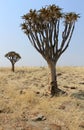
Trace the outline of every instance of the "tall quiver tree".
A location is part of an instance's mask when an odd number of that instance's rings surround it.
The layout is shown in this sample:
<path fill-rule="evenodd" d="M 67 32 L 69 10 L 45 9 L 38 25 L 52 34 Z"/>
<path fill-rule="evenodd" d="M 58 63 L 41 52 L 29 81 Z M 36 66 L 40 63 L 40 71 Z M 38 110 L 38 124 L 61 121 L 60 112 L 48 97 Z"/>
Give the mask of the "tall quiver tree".
<path fill-rule="evenodd" d="M 79 17 L 79 14 L 73 13 L 74 12 L 67 13 L 63 13 L 61 8 L 58 8 L 60 7 L 53 5 L 49 5 L 51 6 L 46 6 L 46 7 L 39 10 L 38 11 L 30 9 L 29 13 L 28 13 L 22 16 L 22 18 L 24 21 L 21 25 L 21 27 L 24 32 L 28 37 L 31 43 L 35 48 L 43 57 L 47 62 L 48 65 L 50 69 L 51 75 L 51 94 L 53 95 L 57 94 L 61 91 L 62 92 L 58 87 L 57 82 L 56 69 L 56 65 L 59 58 L 62 54 L 68 47 L 74 30 L 75 24 L 75 23 Z M 61 26 L 61 28 L 60 27 L 61 25 L 63 25 L 63 31 Z M 59 38 L 60 32 L 61 34 L 61 36 Z M 61 29 L 61 31 L 59 30 Z"/>
<path fill-rule="evenodd" d="M 21 60 L 21 56 L 17 53 L 13 51 L 9 52 L 4 56 L 9 60 L 10 60 L 10 61 L 12 65 L 12 70 L 14 73 L 15 69 L 15 64 L 20 58 Z"/>

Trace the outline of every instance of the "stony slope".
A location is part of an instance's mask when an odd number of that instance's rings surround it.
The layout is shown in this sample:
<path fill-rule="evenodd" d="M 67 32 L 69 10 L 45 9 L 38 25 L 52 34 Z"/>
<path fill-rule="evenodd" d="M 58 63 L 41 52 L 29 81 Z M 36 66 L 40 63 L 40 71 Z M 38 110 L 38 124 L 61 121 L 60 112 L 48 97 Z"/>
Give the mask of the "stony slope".
<path fill-rule="evenodd" d="M 10 68 L 0 68 L 0 130 L 83 130 L 84 128 L 84 68 L 82 67 L 59 67 L 57 68 L 58 82 L 59 87 L 63 90 L 67 92 L 67 95 L 56 97 L 51 98 L 48 90 L 49 86 L 50 79 L 49 76 L 49 72 L 48 68 L 42 67 L 37 68 L 39 67 L 32 68 L 34 67 L 26 68 L 28 67 L 23 67 L 21 68 L 16 68 L 16 69 L 15 73 L 11 72 Z"/>

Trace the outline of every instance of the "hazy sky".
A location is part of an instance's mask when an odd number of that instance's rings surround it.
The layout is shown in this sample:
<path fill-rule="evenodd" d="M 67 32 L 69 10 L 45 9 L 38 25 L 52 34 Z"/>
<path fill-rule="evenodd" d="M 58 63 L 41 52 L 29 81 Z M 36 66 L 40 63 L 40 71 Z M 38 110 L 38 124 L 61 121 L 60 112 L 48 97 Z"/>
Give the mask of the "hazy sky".
<path fill-rule="evenodd" d="M 30 9 L 39 9 L 45 6 L 46 5 L 55 4 L 62 8 L 64 12 L 73 12 L 80 13 L 81 18 L 80 18 L 76 24 L 73 36 L 72 37 L 69 48 L 66 51 L 60 58 L 58 64 L 59 65 L 65 65 L 80 66 L 84 66 L 84 0 L 0 0 L 0 66 L 10 66 L 10 63 L 4 56 L 7 52 L 12 51 L 18 52 L 21 56 L 22 58 L 18 63 L 17 61 L 16 65 L 27 66 L 42 66 L 46 65 L 46 63 L 45 61 L 39 53 L 33 48 L 31 44 L 28 40 L 27 36 L 25 35 L 21 29 L 20 24 L 24 21 L 20 18 L 26 13 L 29 12 Z"/>

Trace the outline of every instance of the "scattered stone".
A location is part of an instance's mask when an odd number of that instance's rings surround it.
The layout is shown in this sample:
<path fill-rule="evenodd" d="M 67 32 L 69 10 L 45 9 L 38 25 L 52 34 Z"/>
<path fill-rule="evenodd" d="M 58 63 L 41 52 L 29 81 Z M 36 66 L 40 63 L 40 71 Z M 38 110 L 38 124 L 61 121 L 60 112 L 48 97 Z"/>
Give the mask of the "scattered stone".
<path fill-rule="evenodd" d="M 3 111 L 4 110 L 0 109 L 0 113 L 3 113 Z"/>
<path fill-rule="evenodd" d="M 61 104 L 60 105 L 58 108 L 59 109 L 67 111 L 74 105 L 74 103 L 70 101 L 66 101 Z"/>
<path fill-rule="evenodd" d="M 21 116 L 21 120 L 24 121 L 28 121 L 28 117 L 24 111 Z"/>
<path fill-rule="evenodd" d="M 79 84 L 83 84 L 84 86 L 84 82 L 80 82 Z"/>
<path fill-rule="evenodd" d="M 26 90 L 20 90 L 20 94 L 25 94 L 26 92 Z"/>
<path fill-rule="evenodd" d="M 81 122 L 79 126 L 79 127 L 84 128 L 84 122 Z"/>
<path fill-rule="evenodd" d="M 69 88 L 69 86 L 62 86 L 65 88 Z"/>
<path fill-rule="evenodd" d="M 39 90 L 38 92 L 37 90 L 36 94 L 40 94 Z"/>
<path fill-rule="evenodd" d="M 37 115 L 36 117 L 32 118 L 32 121 L 42 121 L 46 120 L 45 116 L 44 116 L 41 114 Z"/>
<path fill-rule="evenodd" d="M 50 95 L 47 93 L 44 94 L 45 98 L 46 97 Z"/>
<path fill-rule="evenodd" d="M 13 113 L 13 111 L 8 107 L 6 108 L 4 108 L 0 109 L 0 113 Z"/>
<path fill-rule="evenodd" d="M 57 76 L 61 76 L 62 74 L 63 73 L 58 73 Z"/>
<path fill-rule="evenodd" d="M 59 108 L 60 109 L 64 110 L 65 108 L 65 106 L 64 105 L 60 105 Z"/>
<path fill-rule="evenodd" d="M 40 87 L 43 88 L 45 87 L 42 83 Z"/>
<path fill-rule="evenodd" d="M 76 87 L 75 87 L 64 86 L 62 87 L 67 88 L 70 89 L 68 88 L 72 89 L 76 89 Z"/>
<path fill-rule="evenodd" d="M 76 87 L 69 87 L 72 89 L 76 89 Z"/>
<path fill-rule="evenodd" d="M 20 94 L 23 94 L 23 92 L 24 91 L 20 90 Z"/>

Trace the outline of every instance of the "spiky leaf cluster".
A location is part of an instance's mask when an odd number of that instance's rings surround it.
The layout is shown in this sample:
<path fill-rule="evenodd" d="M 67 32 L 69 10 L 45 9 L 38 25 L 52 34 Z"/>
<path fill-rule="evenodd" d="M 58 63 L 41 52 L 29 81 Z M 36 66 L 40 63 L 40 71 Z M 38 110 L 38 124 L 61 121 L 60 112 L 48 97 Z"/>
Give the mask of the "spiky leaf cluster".
<path fill-rule="evenodd" d="M 32 44 L 36 49 L 44 58 L 48 63 L 48 61 L 52 61 L 56 62 L 60 56 L 67 48 L 71 39 L 75 26 L 75 23 L 79 17 L 79 14 L 78 14 L 71 12 L 67 13 L 63 13 L 61 8 L 58 7 L 60 6 L 53 5 L 49 5 L 51 6 L 47 6 L 39 10 L 32 10 L 32 9 L 26 14 L 22 17 L 24 21 L 21 25 L 22 29 L 26 34 L 28 37 L 28 38 Z M 60 26 L 60 21 L 64 22 L 64 26 L 61 34 L 61 39 L 62 39 L 60 43 L 59 42 L 60 27 L 62 24 Z"/>
<path fill-rule="evenodd" d="M 30 12 L 28 13 L 22 17 L 25 21 L 22 25 L 22 28 L 26 34 L 31 33 L 31 31 L 35 31 L 39 32 L 43 30 L 44 29 L 45 29 L 49 26 L 50 22 L 56 22 L 57 20 L 58 19 L 62 17 L 61 8 L 57 7 L 59 6 L 51 5 L 53 6 L 46 6 L 46 7 L 39 10 L 38 11 L 30 9 L 32 10 L 28 11 Z"/>
<path fill-rule="evenodd" d="M 65 22 L 67 22 L 68 23 L 77 21 L 78 18 L 80 18 L 79 14 L 73 13 L 75 12 L 71 12 L 66 14 L 65 13 L 64 19 L 65 17 Z"/>

